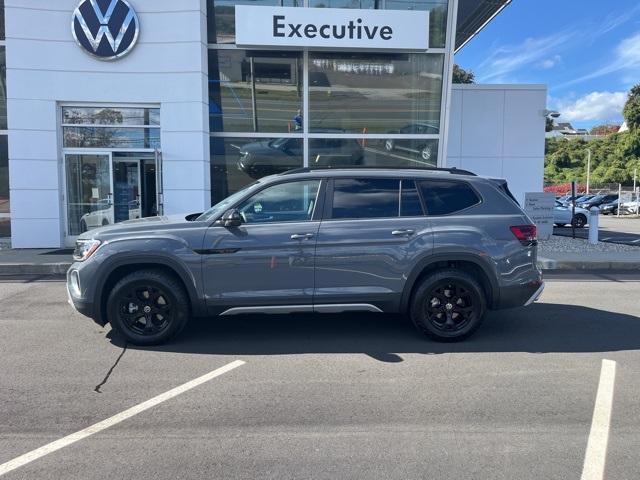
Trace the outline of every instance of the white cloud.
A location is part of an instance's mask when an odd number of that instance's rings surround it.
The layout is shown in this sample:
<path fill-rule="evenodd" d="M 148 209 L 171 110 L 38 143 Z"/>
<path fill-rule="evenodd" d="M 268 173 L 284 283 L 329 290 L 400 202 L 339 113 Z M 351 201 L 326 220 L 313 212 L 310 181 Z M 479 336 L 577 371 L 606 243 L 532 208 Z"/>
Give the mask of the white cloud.
<path fill-rule="evenodd" d="M 554 106 L 561 114 L 559 121 L 597 121 L 620 120 L 622 115 L 622 111 L 627 98 L 627 92 L 592 92 L 576 99 L 564 100 L 557 100 Z"/>
<path fill-rule="evenodd" d="M 636 34 L 621 41 L 614 50 L 611 61 L 592 72 L 576 78 L 556 87 L 557 88 L 569 86 L 595 78 L 601 77 L 609 74 L 621 72 L 635 73 L 636 72 L 640 73 L 640 33 Z"/>
<path fill-rule="evenodd" d="M 560 62 L 561 64 L 562 59 L 560 55 L 555 55 L 552 57 L 544 60 L 537 64 L 539 68 L 547 70 L 553 68 L 559 64 Z"/>
<path fill-rule="evenodd" d="M 567 43 L 574 38 L 577 32 L 568 30 L 545 37 L 529 38 L 516 45 L 506 45 L 492 49 L 491 54 L 476 68 L 478 80 L 482 82 L 502 82 L 512 73 L 523 68 L 540 65 L 547 60 L 554 61 L 555 57 L 559 57 L 555 52 L 562 48 L 566 47 Z"/>

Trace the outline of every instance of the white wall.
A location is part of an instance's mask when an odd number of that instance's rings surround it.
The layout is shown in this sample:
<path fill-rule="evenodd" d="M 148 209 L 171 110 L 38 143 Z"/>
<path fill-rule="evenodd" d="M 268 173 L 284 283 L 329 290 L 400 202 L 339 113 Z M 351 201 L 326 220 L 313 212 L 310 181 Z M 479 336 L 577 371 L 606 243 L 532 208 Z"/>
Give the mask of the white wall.
<path fill-rule="evenodd" d="M 62 246 L 64 236 L 61 145 L 58 136 L 58 105 L 63 102 L 159 104 L 161 108 L 162 142 L 164 169 L 165 214 L 207 208 L 210 203 L 206 39 L 206 0 L 135 0 L 134 5 L 140 20 L 141 32 L 137 46 L 126 58 L 113 62 L 102 62 L 87 55 L 74 41 L 70 28 L 72 13 L 79 0 L 5 0 L 6 26 L 12 245 L 17 248 Z"/>
<path fill-rule="evenodd" d="M 471 170 L 476 174 L 506 178 L 515 197 L 522 203 L 526 192 L 542 191 L 544 170 L 545 128 L 544 112 L 547 101 L 547 90 L 545 85 L 453 85 L 446 166 Z"/>

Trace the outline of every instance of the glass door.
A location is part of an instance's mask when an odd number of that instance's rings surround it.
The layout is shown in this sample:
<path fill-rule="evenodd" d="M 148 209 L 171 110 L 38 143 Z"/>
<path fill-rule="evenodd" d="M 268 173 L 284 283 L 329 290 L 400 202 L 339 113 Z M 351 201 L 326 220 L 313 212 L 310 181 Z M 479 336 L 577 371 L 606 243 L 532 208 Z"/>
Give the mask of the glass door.
<path fill-rule="evenodd" d="M 123 221 L 141 218 L 142 214 L 141 196 L 140 159 L 113 159 L 113 215 L 114 223 L 118 223 Z"/>
<path fill-rule="evenodd" d="M 111 153 L 106 153 L 65 154 L 66 190 L 67 237 L 75 237 L 90 229 L 114 223 L 114 212 L 112 202 L 111 173 Z"/>

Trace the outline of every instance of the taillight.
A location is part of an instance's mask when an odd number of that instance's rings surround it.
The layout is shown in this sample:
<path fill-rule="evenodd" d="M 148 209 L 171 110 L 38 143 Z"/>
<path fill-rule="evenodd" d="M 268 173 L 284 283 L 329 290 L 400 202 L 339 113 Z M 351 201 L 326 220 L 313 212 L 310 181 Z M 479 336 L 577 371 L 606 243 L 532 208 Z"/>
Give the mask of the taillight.
<path fill-rule="evenodd" d="M 511 226 L 510 229 L 514 236 L 519 240 L 522 245 L 528 246 L 537 245 L 537 227 L 534 225 L 520 225 L 518 226 Z"/>

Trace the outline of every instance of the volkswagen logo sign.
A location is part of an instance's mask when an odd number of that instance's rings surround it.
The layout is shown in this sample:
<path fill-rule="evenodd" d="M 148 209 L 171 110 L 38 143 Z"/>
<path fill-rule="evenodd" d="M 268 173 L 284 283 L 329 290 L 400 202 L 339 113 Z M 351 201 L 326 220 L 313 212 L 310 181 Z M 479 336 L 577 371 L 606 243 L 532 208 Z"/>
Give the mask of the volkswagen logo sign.
<path fill-rule="evenodd" d="M 77 43 L 87 52 L 98 59 L 107 61 L 119 59 L 128 54 L 134 47 L 138 39 L 140 28 L 140 22 L 134 10 L 127 0 L 82 0 L 74 12 L 72 20 L 72 33 Z"/>

